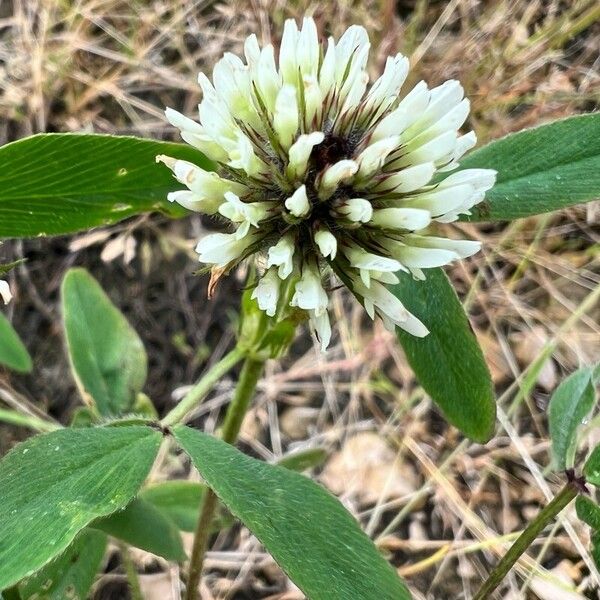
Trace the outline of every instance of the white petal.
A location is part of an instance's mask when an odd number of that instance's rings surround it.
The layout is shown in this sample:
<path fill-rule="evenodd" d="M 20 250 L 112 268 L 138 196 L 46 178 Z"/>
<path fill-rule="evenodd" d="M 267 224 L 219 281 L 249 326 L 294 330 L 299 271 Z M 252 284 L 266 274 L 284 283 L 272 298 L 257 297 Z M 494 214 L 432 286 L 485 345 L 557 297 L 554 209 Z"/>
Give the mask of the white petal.
<path fill-rule="evenodd" d="M 205 97 L 198 107 L 200 121 L 210 139 L 219 145 L 227 152 L 235 143 L 239 128 L 235 123 L 228 111 L 227 106 L 216 98 Z"/>
<path fill-rule="evenodd" d="M 325 170 L 318 184 L 319 192 L 319 196 L 322 200 L 328 198 L 335 190 L 341 182 L 349 179 L 354 176 L 358 169 L 358 165 L 355 161 L 347 159 L 342 159 Z"/>
<path fill-rule="evenodd" d="M 276 107 L 276 99 L 281 86 L 281 78 L 277 70 L 275 63 L 273 46 L 269 43 L 261 52 L 253 77 L 262 99 L 267 108 L 270 112 L 274 112 Z"/>
<path fill-rule="evenodd" d="M 442 215 L 436 216 L 435 221 L 442 223 L 450 223 L 456 221 L 461 214 L 471 215 L 470 209 L 483 200 L 485 196 L 485 192 L 481 191 L 475 191 L 472 195 L 463 198 L 462 203 L 455 208 L 446 212 Z"/>
<path fill-rule="evenodd" d="M 415 268 L 409 268 L 408 270 L 412 275 L 414 280 L 421 281 L 425 281 L 426 277 L 424 273 L 421 269 Z"/>
<path fill-rule="evenodd" d="M 212 83 L 208 77 L 203 72 L 199 72 L 198 77 L 198 83 L 201 87 L 204 99 L 208 100 L 213 101 L 217 99 L 216 91 Z"/>
<path fill-rule="evenodd" d="M 280 72 L 285 82 L 293 84 L 297 81 L 298 74 L 297 51 L 297 46 L 299 34 L 298 27 L 294 19 L 287 19 L 284 24 L 284 29 L 280 46 L 279 63 Z"/>
<path fill-rule="evenodd" d="M 371 222 L 373 224 L 383 228 L 416 231 L 427 227 L 431 221 L 431 215 L 429 211 L 415 208 L 399 208 L 393 207 L 375 210 Z"/>
<path fill-rule="evenodd" d="M 360 178 L 368 178 L 380 169 L 388 155 L 400 145 L 400 136 L 394 135 L 380 140 L 366 147 L 358 156 L 357 161 L 359 165 L 359 169 L 357 175 Z"/>
<path fill-rule="evenodd" d="M 255 227 L 258 227 L 258 223 L 267 216 L 268 204 L 260 202 L 249 203 L 242 202 L 238 196 L 231 192 L 225 192 L 225 202 L 219 208 L 219 213 L 230 220 L 235 223 L 240 223 L 247 222 Z"/>
<path fill-rule="evenodd" d="M 328 40 L 328 45 L 321 67 L 319 74 L 319 85 L 324 98 L 330 92 L 335 82 L 336 62 L 336 52 L 334 39 L 330 37 Z"/>
<path fill-rule="evenodd" d="M 264 311 L 268 316 L 273 317 L 276 312 L 280 289 L 280 282 L 275 269 L 269 269 L 259 281 L 252 294 L 252 298 L 257 300 L 260 309 Z"/>
<path fill-rule="evenodd" d="M 348 77 L 340 93 L 340 99 L 345 99 L 341 111 L 342 114 L 346 113 L 357 107 L 360 103 L 366 90 L 369 80 L 368 74 L 363 70 L 358 70 L 357 68 L 356 72 L 352 71 Z M 365 54 L 368 54 L 368 49 L 366 49 Z M 357 62 L 358 58 L 354 60 Z"/>
<path fill-rule="evenodd" d="M 161 155 L 157 159 L 171 167 L 174 174 L 178 181 L 185 185 L 192 191 L 204 197 L 222 197 L 226 191 L 235 190 L 243 191 L 245 187 L 232 181 L 221 178 L 213 171 L 207 171 L 187 161 L 181 160 L 169 160 L 169 157 L 165 157 Z"/>
<path fill-rule="evenodd" d="M 395 272 L 401 269 L 402 265 L 396 260 L 386 257 L 372 254 L 357 246 L 345 246 L 343 251 L 352 266 L 356 268 L 384 272 Z"/>
<path fill-rule="evenodd" d="M 410 314 L 397 297 L 393 294 L 383 285 L 377 281 L 372 281 L 370 289 L 360 281 L 354 278 L 353 283 L 353 288 L 363 299 L 365 307 L 372 319 L 373 317 L 374 308 L 381 315 L 385 322 L 386 319 L 398 325 L 409 320 Z"/>
<path fill-rule="evenodd" d="M 409 70 L 409 59 L 398 53 L 395 57 L 387 57 L 386 64 L 383 73 L 379 79 L 375 81 L 368 94 L 366 100 L 366 105 L 367 109 L 375 108 L 382 104 L 385 110 L 389 105 L 389 100 L 396 97 L 400 88 L 405 80 Z"/>
<path fill-rule="evenodd" d="M 200 134 L 204 134 L 204 129 L 199 123 L 170 108 L 165 108 L 165 116 L 171 125 L 178 128 L 182 131 L 188 131 L 192 133 Z"/>
<path fill-rule="evenodd" d="M 298 63 L 303 75 L 309 75 L 316 76 L 319 62 L 319 56 L 320 48 L 318 40 L 318 35 L 316 25 L 313 19 L 306 16 L 303 20 L 303 26 L 298 38 L 296 55 Z"/>
<path fill-rule="evenodd" d="M 378 312 L 387 328 L 393 331 L 395 325 L 418 337 L 425 337 L 429 332 L 423 323 L 406 309 L 398 298 L 393 294 L 384 286 L 374 281 L 370 290 L 368 288 L 366 297 L 375 306 Z"/>
<path fill-rule="evenodd" d="M 220 177 L 214 172 L 205 170 L 189 162 L 160 155 L 156 160 L 164 163 L 172 169 L 176 178 L 182 183 L 188 187 L 192 194 L 175 192 L 168 194 L 169 200 L 178 202 L 189 209 L 213 215 L 223 201 L 223 195 L 230 190 L 239 194 L 243 193 L 247 190 L 244 185 Z"/>
<path fill-rule="evenodd" d="M 368 53 L 369 40 L 367 32 L 363 26 L 353 25 L 347 29 L 339 40 L 335 49 L 336 53 L 336 79 L 339 85 L 343 82 L 344 75 L 347 71 L 348 64 L 354 57 L 354 61 L 360 55 L 364 54 L 365 47 Z"/>
<path fill-rule="evenodd" d="M 181 190 L 179 191 L 171 192 L 167 194 L 167 199 L 171 202 L 175 202 L 187 209 L 196 212 L 207 214 L 215 214 L 223 202 L 223 198 L 217 199 L 210 199 L 189 190 Z"/>
<path fill-rule="evenodd" d="M 333 261 L 337 253 L 337 239 L 329 230 L 321 228 L 314 234 L 314 239 L 323 257 L 330 257 Z"/>
<path fill-rule="evenodd" d="M 294 137 L 298 129 L 299 119 L 298 106 L 296 96 L 296 89 L 292 84 L 287 84 L 282 87 L 277 96 L 273 124 L 276 133 L 283 147 L 287 150 L 291 145 Z"/>
<path fill-rule="evenodd" d="M 398 169 L 420 163 L 427 162 L 433 162 L 436 164 L 443 163 L 448 160 L 448 156 L 453 154 L 457 139 L 457 135 L 456 131 L 448 131 L 420 146 L 411 147 L 409 142 L 407 146 L 408 151 L 405 155 L 389 164 L 389 168 Z"/>
<path fill-rule="evenodd" d="M 435 248 L 420 248 L 412 246 L 406 246 L 398 243 L 393 250 L 390 250 L 395 257 L 404 265 L 409 268 L 433 268 L 442 266 L 450 263 L 461 257 L 454 251 Z"/>
<path fill-rule="evenodd" d="M 234 146 L 229 152 L 229 165 L 235 168 L 244 170 L 248 176 L 254 176 L 260 173 L 265 167 L 264 163 L 256 156 L 252 143 L 240 130 L 236 134 L 236 141 Z"/>
<path fill-rule="evenodd" d="M 471 131 L 464 135 L 459 137 L 456 144 L 454 156 L 454 160 L 457 161 L 469 150 L 475 146 L 477 142 L 477 138 L 475 132 Z"/>
<path fill-rule="evenodd" d="M 455 80 L 450 80 L 430 90 L 430 101 L 426 109 L 408 132 L 411 136 L 426 129 L 435 123 L 442 117 L 454 108 L 461 101 L 464 96 L 464 91 L 460 83 Z"/>
<path fill-rule="evenodd" d="M 186 130 L 181 132 L 181 136 L 184 141 L 197 149 L 210 159 L 217 162 L 226 162 L 228 155 L 221 145 L 216 142 L 207 134 L 203 134 L 203 135 L 192 133 Z"/>
<path fill-rule="evenodd" d="M 481 242 L 468 240 L 456 240 L 431 236 L 412 235 L 407 235 L 403 238 L 406 243 L 411 246 L 415 246 L 423 248 L 436 248 L 448 250 L 454 252 L 461 258 L 466 258 L 471 256 L 478 252 L 481 248 Z"/>
<path fill-rule="evenodd" d="M 427 184 L 431 179 L 436 170 L 433 162 L 427 162 L 422 164 L 418 164 L 401 170 L 395 174 L 381 182 L 382 183 L 374 188 L 382 193 L 408 193 L 419 189 Z"/>
<path fill-rule="evenodd" d="M 383 283 L 390 284 L 399 284 L 399 278 L 393 273 L 389 272 L 385 272 L 371 271 L 370 273 L 370 277 L 375 280 Z M 400 270 L 406 270 L 404 267 Z"/>
<path fill-rule="evenodd" d="M 281 279 L 285 279 L 293 272 L 293 258 L 295 247 L 292 239 L 288 236 L 281 238 L 277 244 L 269 248 L 268 253 L 268 258 L 267 267 L 278 266 L 278 274 Z"/>
<path fill-rule="evenodd" d="M 326 311 L 328 303 L 328 297 L 321 283 L 321 275 L 316 267 L 305 266 L 299 281 L 295 284 L 295 292 L 292 298 L 290 305 L 306 310 L 314 310 L 316 316 L 320 316 Z"/>
<path fill-rule="evenodd" d="M 408 333 L 416 337 L 426 337 L 430 333 L 427 327 L 415 316 L 411 313 L 409 313 L 407 319 L 399 323 L 396 323 L 397 326 L 404 330 Z"/>
<path fill-rule="evenodd" d="M 213 84 L 220 102 L 225 104 L 230 114 L 237 119 L 257 129 L 262 127 L 261 120 L 251 99 L 252 93 L 252 87 L 249 69 L 238 56 L 231 53 L 225 53 L 222 59 L 215 64 L 213 71 Z"/>
<path fill-rule="evenodd" d="M 407 147 L 411 149 L 422 145 L 448 131 L 457 131 L 467 118 L 469 111 L 469 101 L 465 99 L 443 116 L 435 123 L 424 130 L 411 134 L 407 132 L 402 136 L 403 140 Z"/>
<path fill-rule="evenodd" d="M 325 352 L 331 340 L 331 327 L 327 310 L 317 316 L 315 311 L 309 311 L 310 319 L 310 323 L 321 345 L 321 351 Z"/>
<path fill-rule="evenodd" d="M 459 159 L 469 150 L 473 148 L 476 144 L 477 140 L 475 133 L 472 131 L 464 135 L 458 137 L 450 162 L 442 166 L 438 166 L 438 171 L 443 172 L 451 171 L 457 167 Z"/>
<path fill-rule="evenodd" d="M 373 133 L 372 140 L 377 141 L 391 135 L 395 135 L 400 134 L 422 115 L 427 106 L 429 101 L 430 93 L 425 82 L 421 81 L 411 91 L 399 104 L 397 108 L 389 114 L 378 124 Z"/>
<path fill-rule="evenodd" d="M 495 181 L 496 172 L 489 169 L 468 169 L 454 173 L 448 177 L 438 185 L 437 189 L 442 190 L 457 190 L 464 189 L 464 185 L 472 186 L 473 190 L 471 194 L 461 193 L 462 202 L 457 206 L 452 209 L 448 208 L 442 215 L 438 215 L 436 220 L 444 223 L 448 223 L 456 220 L 460 214 L 470 214 L 470 209 L 484 199 L 486 191 L 492 187 Z"/>
<path fill-rule="evenodd" d="M 240 257 L 246 249 L 254 240 L 253 236 L 249 235 L 239 240 L 235 234 L 230 234 L 216 233 L 208 235 L 201 239 L 196 248 L 196 252 L 198 252 L 200 261 L 222 267 L 226 266 L 232 261 Z"/>
<path fill-rule="evenodd" d="M 427 210 L 435 217 L 442 215 L 456 209 L 463 204 L 465 200 L 471 198 L 475 191 L 472 185 L 466 184 L 424 192 L 411 198 L 403 199 L 403 206 Z"/>
<path fill-rule="evenodd" d="M 470 184 L 477 190 L 481 190 L 486 191 L 492 188 L 495 182 L 497 173 L 495 170 L 489 169 L 465 169 L 447 176 L 437 187 L 444 188 L 462 184 Z"/>
<path fill-rule="evenodd" d="M 347 218 L 351 221 L 365 223 L 369 222 L 373 214 L 372 204 L 368 200 L 360 198 L 353 198 L 346 201 L 345 204 L 338 208 L 337 212 Z"/>
<path fill-rule="evenodd" d="M 248 65 L 252 68 L 256 66 L 260 58 L 260 47 L 257 38 L 256 34 L 250 34 L 246 39 L 244 45 L 244 52 Z"/>
<path fill-rule="evenodd" d="M 294 192 L 292 196 L 285 200 L 285 205 L 291 214 L 299 218 L 304 217 L 309 214 L 311 206 L 306 191 L 305 185 L 302 185 Z"/>
<path fill-rule="evenodd" d="M 8 304 L 11 300 L 13 296 L 12 295 L 9 285 L 5 280 L 0 280 L 0 297 L 2 297 L 4 304 Z"/>
<path fill-rule="evenodd" d="M 313 133 L 300 135 L 289 150 L 289 161 L 288 174 L 291 178 L 298 177 L 302 177 L 306 171 L 309 158 L 314 146 L 320 144 L 324 139 L 324 134 L 321 132 L 311 132 Z"/>
<path fill-rule="evenodd" d="M 322 93 L 316 76 L 312 75 L 306 75 L 302 78 L 304 89 L 305 122 L 307 127 L 312 128 L 312 124 L 317 121 L 321 113 L 323 102 Z"/>

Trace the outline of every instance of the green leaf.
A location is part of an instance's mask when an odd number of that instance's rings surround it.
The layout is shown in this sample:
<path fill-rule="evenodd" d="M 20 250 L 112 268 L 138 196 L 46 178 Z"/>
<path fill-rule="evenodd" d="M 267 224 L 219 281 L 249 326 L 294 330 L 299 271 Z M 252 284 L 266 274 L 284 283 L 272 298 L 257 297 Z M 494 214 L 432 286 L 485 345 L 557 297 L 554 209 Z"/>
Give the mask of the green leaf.
<path fill-rule="evenodd" d="M 0 312 L 0 364 L 4 365 L 13 370 L 24 373 L 31 372 L 33 367 L 31 358 L 28 352 L 17 333 L 4 315 Z"/>
<path fill-rule="evenodd" d="M 168 481 L 162 483 L 154 484 L 142 490 L 139 497 L 152 504 L 176 524 L 180 530 L 190 532 L 195 531 L 204 494 L 207 488 L 203 484 L 187 481 Z M 291 454 L 281 459 L 277 464 L 291 470 L 300 471 L 315 467 L 323 463 L 327 456 L 325 449 L 316 448 Z M 216 516 L 212 523 L 215 532 L 231 526 L 233 519 L 229 512 L 219 505 Z"/>
<path fill-rule="evenodd" d="M 176 524 L 150 503 L 137 497 L 125 508 L 106 517 L 93 521 L 90 526 L 122 540 L 132 545 L 172 561 L 182 561 L 187 559 Z"/>
<path fill-rule="evenodd" d="M 71 416 L 70 427 L 76 428 L 91 427 L 97 422 L 97 414 L 91 409 L 87 407 L 76 407 Z"/>
<path fill-rule="evenodd" d="M 591 541 L 591 554 L 596 566 L 600 567 L 600 506 L 586 496 L 579 495 L 576 500 L 576 510 L 578 518 L 584 522 L 592 528 Z"/>
<path fill-rule="evenodd" d="M 596 503 L 586 496 L 579 495 L 576 500 L 576 510 L 578 518 L 597 531 L 600 531 L 600 507 Z"/>
<path fill-rule="evenodd" d="M 0 589 L 4 589 L 40 568 L 66 548 L 80 531 L 94 519 L 111 513 L 128 504 L 139 489 L 147 475 L 157 454 L 162 437 L 159 432 L 148 427 L 65 429 L 34 437 L 14 447 L 0 462 L 0 582 Z"/>
<path fill-rule="evenodd" d="M 597 445 L 592 452 L 584 465 L 583 472 L 587 482 L 597 487 L 600 487 L 600 445 Z"/>
<path fill-rule="evenodd" d="M 277 463 L 278 465 L 294 471 L 300 472 L 309 469 L 317 467 L 323 464 L 327 458 L 328 454 L 326 450 L 322 448 L 314 448 L 291 453 L 280 459 Z"/>
<path fill-rule="evenodd" d="M 19 585 L 19 592 L 22 600 L 61 600 L 78 598 L 83 599 L 87 597 L 103 558 L 107 544 L 107 536 L 103 533 L 85 528 L 70 546 L 58 557 Z"/>
<path fill-rule="evenodd" d="M 207 488 L 203 484 L 187 481 L 170 481 L 152 485 L 141 491 L 140 498 L 150 503 L 174 522 L 181 530 L 189 532 L 195 531 L 198 520 L 202 500 Z M 231 525 L 233 521 L 231 515 L 219 507 L 212 524 L 214 531 L 218 531 Z"/>
<path fill-rule="evenodd" d="M 563 470 L 573 466 L 576 439 L 578 430 L 585 418 L 593 408 L 595 396 L 595 390 L 592 381 L 592 368 L 586 367 L 578 370 L 562 381 L 552 395 L 549 405 L 549 427 L 554 463 L 557 470 Z"/>
<path fill-rule="evenodd" d="M 509 220 L 552 211 L 600 197 L 600 113 L 574 116 L 513 134 L 492 142 L 462 159 L 460 168 L 490 168 L 498 171 L 496 185 L 487 193 L 484 201 L 473 209 L 473 215 L 460 217 L 465 221 Z"/>
<path fill-rule="evenodd" d="M 332 495 L 308 478 L 284 468 L 268 464 L 249 457 L 222 441 L 184 426 L 176 426 L 174 435 L 210 487 L 214 490 L 222 502 L 258 537 L 281 567 L 311 600 L 346 600 L 351 597 L 366 600 L 400 600 L 410 598 L 409 592 L 392 567 L 386 562 L 370 539 L 362 532 L 354 519 Z"/>
<path fill-rule="evenodd" d="M 113 305 L 96 280 L 83 269 L 71 269 L 65 276 L 62 286 L 62 303 L 67 344 L 71 366 L 81 394 L 86 404 L 95 406 L 100 414 L 105 416 L 122 414 L 132 407 L 145 382 L 147 373 L 147 359 L 142 341 L 119 310 Z"/>
<path fill-rule="evenodd" d="M 398 329 L 397 334 L 409 362 L 423 388 L 441 408 L 448 420 L 470 438 L 479 442 L 488 441 L 493 434 L 495 421 L 495 403 L 491 376 L 476 338 L 460 302 L 445 274 L 441 269 L 426 269 L 426 281 L 416 281 L 409 274 L 399 273 L 400 283 L 389 288 L 411 312 L 426 325 L 430 332 L 425 338 L 418 338 Z"/>
<path fill-rule="evenodd" d="M 213 166 L 203 155 L 188 145 L 155 141 L 132 137 L 89 134 L 39 134 L 0 147 L 0 162 L 3 168 L 0 172 L 0 237 L 27 237 L 62 234 L 114 223 L 136 214 L 157 211 L 180 217 L 186 212 L 166 200 L 167 193 L 183 187 L 173 177 L 169 169 L 155 163 L 155 155 L 162 154 L 191 161 L 209 170 Z"/>

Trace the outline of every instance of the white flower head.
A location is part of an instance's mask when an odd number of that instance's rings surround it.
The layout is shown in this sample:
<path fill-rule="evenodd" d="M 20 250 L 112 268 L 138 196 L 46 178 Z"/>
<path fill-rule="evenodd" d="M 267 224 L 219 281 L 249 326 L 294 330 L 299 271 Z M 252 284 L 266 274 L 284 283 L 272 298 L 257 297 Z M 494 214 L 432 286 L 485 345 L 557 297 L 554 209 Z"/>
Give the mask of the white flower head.
<path fill-rule="evenodd" d="M 322 48 L 315 21 L 305 18 L 300 29 L 293 19 L 285 22 L 278 58 L 271 44 L 261 48 L 254 34 L 244 44 L 244 60 L 228 53 L 215 65 L 212 80 L 202 73 L 198 79 L 203 92 L 198 122 L 167 108 L 167 120 L 181 131 L 182 138 L 205 154 L 218 165 L 214 174 L 186 161 L 160 157 L 186 189 L 171 193 L 168 198 L 194 211 L 220 215 L 230 222 L 232 233 L 207 235 L 198 245 L 199 259 L 221 272 L 256 254 L 263 272 L 252 294 L 261 309 L 272 317 L 284 299 L 298 311 L 304 311 L 324 349 L 332 334 L 327 312 L 328 294 L 322 282 L 333 270 L 350 288 L 372 317 L 379 315 L 388 327 L 400 327 L 418 336 L 426 335 L 426 329 L 385 286 L 399 281 L 394 272 L 405 271 L 422 280 L 427 270 L 474 254 L 480 243 L 429 236 L 429 229 L 469 213 L 495 183 L 495 171 L 483 169 L 455 170 L 462 155 L 476 144 L 474 132 L 458 133 L 470 113 L 461 83 L 452 80 L 431 89 L 424 81 L 405 93 L 400 90 L 409 72 L 409 59 L 399 54 L 387 59 L 383 73 L 370 87 L 366 68 L 370 46 L 366 29 L 352 25 L 338 41 L 330 37 Z"/>

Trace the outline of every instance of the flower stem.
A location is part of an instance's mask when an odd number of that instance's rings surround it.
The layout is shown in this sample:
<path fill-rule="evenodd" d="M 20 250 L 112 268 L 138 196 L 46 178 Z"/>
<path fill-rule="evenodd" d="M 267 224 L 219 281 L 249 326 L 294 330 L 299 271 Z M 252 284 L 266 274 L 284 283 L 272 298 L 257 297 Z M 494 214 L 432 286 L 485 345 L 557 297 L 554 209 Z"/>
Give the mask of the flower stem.
<path fill-rule="evenodd" d="M 493 570 L 486 581 L 473 598 L 473 600 L 488 600 L 491 596 L 492 592 L 497 588 L 504 578 L 520 557 L 529 547 L 547 525 L 552 522 L 555 518 L 580 492 L 572 482 L 568 482 L 559 493 L 540 512 L 521 534 Z"/>
<path fill-rule="evenodd" d="M 247 357 L 243 365 L 233 398 L 227 410 L 221 432 L 222 439 L 232 445 L 237 439 L 243 420 L 253 396 L 264 366 L 264 361 Z M 204 557 L 207 547 L 210 534 L 211 525 L 217 504 L 217 497 L 212 490 L 208 489 L 205 495 L 195 534 L 190 561 L 189 572 L 186 590 L 186 600 L 196 600 L 203 566 Z"/>
<path fill-rule="evenodd" d="M 217 363 L 211 367 L 191 389 L 179 403 L 162 419 L 162 425 L 167 426 L 171 426 L 184 421 L 187 416 L 206 395 L 223 375 L 224 375 L 244 357 L 244 351 L 237 346 Z"/>

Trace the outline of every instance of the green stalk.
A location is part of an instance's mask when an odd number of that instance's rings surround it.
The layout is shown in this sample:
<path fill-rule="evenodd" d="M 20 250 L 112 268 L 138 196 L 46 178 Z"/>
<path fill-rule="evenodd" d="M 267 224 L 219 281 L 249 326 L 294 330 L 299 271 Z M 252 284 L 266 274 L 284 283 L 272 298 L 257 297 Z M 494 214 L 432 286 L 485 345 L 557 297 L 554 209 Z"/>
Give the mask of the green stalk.
<path fill-rule="evenodd" d="M 221 433 L 222 440 L 232 445 L 237 440 L 242 422 L 254 395 L 257 384 L 263 370 L 265 361 L 247 357 L 243 365 L 233 398 L 227 410 Z M 190 560 L 190 564 L 185 599 L 190 600 L 197 600 L 198 588 L 202 572 L 204 558 L 208 543 L 212 521 L 217 504 L 217 498 L 212 489 L 208 489 L 205 495 L 195 534 Z"/>
<path fill-rule="evenodd" d="M 129 553 L 126 543 L 119 542 L 118 546 L 120 550 L 121 558 L 126 575 L 132 600 L 143 600 L 143 597 L 139 580 L 139 577 L 134 564 Z"/>
<path fill-rule="evenodd" d="M 197 382 L 176 407 L 175 407 L 165 416 L 161 422 L 163 426 L 171 426 L 184 421 L 187 416 L 205 397 L 219 380 L 223 376 L 242 359 L 245 353 L 241 348 L 237 347 L 226 355 L 217 363 L 211 367 L 209 371 Z"/>
<path fill-rule="evenodd" d="M 29 415 L 6 409 L 0 409 L 0 421 L 15 425 L 29 428 L 39 432 L 51 432 L 62 428 L 61 424 L 57 424 L 50 421 L 46 421 L 33 415 Z"/>
<path fill-rule="evenodd" d="M 472 600 L 488 600 L 510 570 L 518 560 L 526 551 L 547 525 L 553 521 L 556 517 L 577 495 L 579 491 L 573 483 L 569 482 L 563 488 L 548 505 L 544 507 L 532 522 L 528 526 L 517 539 L 490 574 L 488 578 Z"/>

